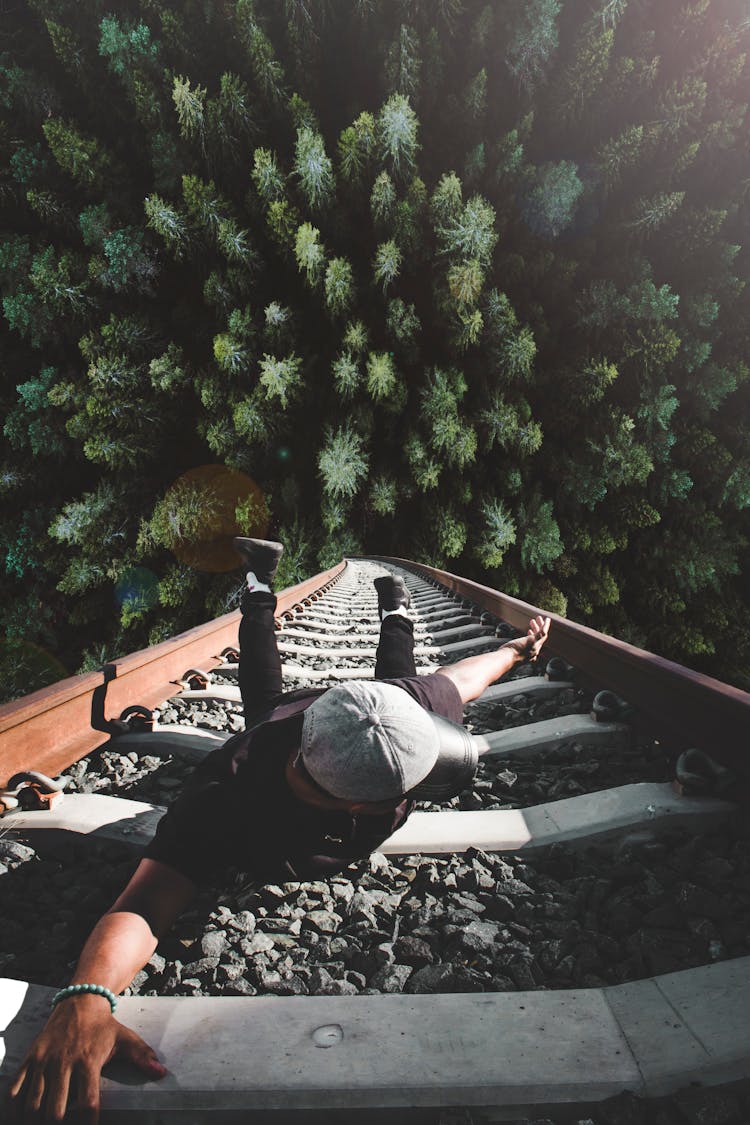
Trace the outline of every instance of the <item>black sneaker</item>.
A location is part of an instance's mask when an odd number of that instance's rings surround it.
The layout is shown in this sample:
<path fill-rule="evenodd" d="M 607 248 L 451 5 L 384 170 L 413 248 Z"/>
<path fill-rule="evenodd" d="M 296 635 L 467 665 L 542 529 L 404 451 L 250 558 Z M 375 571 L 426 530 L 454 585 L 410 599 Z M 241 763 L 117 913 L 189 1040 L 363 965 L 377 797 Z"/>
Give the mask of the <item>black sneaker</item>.
<path fill-rule="evenodd" d="M 395 610 L 401 607 L 408 608 L 410 604 L 410 595 L 401 576 L 393 576 L 387 575 L 374 580 L 374 585 L 378 595 L 378 609 L 381 622 L 384 613 Z"/>
<path fill-rule="evenodd" d="M 252 538 L 234 537 L 233 542 L 234 546 L 241 558 L 245 571 L 253 571 L 259 582 L 270 585 L 278 566 L 279 561 L 284 550 L 283 543 Z"/>

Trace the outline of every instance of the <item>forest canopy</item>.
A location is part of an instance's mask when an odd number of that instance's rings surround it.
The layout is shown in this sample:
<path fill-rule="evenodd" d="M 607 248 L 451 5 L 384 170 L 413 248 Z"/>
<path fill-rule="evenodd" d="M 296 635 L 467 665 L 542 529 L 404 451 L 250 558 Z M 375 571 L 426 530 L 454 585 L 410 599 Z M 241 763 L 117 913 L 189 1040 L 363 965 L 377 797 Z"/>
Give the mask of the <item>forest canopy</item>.
<path fill-rule="evenodd" d="M 239 581 L 228 539 L 233 533 L 279 537 L 287 546 L 276 584 L 286 586 L 355 553 L 391 554 L 444 567 L 743 687 L 750 687 L 749 536 L 750 526 L 750 289 L 750 20 L 744 0 L 241 0 L 130 1 L 32 0 L 5 11 L 0 29 L 0 415 L 3 433 L 0 457 L 0 678 L 5 699 L 159 641 L 236 606 Z"/>

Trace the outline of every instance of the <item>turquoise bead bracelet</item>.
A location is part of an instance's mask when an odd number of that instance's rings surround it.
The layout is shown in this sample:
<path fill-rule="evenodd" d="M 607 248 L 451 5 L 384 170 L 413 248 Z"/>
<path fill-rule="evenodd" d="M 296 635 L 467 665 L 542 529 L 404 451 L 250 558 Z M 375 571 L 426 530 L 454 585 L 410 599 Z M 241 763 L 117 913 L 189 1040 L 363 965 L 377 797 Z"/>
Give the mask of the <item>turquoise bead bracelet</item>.
<path fill-rule="evenodd" d="M 52 1001 L 52 1009 L 62 1000 L 71 996 L 86 993 L 91 993 L 101 995 L 107 998 L 110 1004 L 112 1013 L 114 1013 L 117 1005 L 117 999 L 114 993 L 104 986 L 95 984 L 85 983 L 71 985 L 57 992 Z"/>

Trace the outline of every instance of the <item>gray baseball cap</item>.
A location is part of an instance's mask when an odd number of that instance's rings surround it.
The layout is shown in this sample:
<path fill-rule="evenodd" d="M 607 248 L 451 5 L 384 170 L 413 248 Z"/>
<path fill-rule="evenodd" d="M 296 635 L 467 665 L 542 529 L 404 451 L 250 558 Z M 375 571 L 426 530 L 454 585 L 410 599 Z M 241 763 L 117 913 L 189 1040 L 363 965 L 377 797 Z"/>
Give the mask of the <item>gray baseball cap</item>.
<path fill-rule="evenodd" d="M 398 686 L 374 681 L 356 681 L 332 687 L 304 711 L 300 754 L 305 768 L 316 783 L 333 796 L 352 801 L 379 801 L 402 796 L 429 775 L 438 758 L 440 737 L 430 716 L 408 693 Z"/>

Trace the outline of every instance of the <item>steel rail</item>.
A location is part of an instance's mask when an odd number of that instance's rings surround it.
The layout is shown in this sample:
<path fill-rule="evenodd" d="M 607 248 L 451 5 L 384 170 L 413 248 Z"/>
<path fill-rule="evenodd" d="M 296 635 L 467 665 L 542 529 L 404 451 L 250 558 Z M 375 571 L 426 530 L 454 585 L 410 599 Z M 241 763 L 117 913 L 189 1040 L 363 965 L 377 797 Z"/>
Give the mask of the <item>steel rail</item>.
<path fill-rule="evenodd" d="M 545 651 L 560 657 L 575 667 L 578 682 L 598 690 L 605 688 L 613 691 L 633 705 L 642 716 L 649 730 L 678 747 L 699 746 L 716 759 L 750 777 L 750 694 L 650 652 L 478 583 L 436 568 L 396 557 L 370 554 L 366 557 L 406 568 L 436 582 L 520 630 L 525 631 L 530 617 L 542 614 L 553 619 Z M 636 715 L 636 729 L 642 724 Z"/>
<path fill-rule="evenodd" d="M 79 759 L 106 744 L 113 733 L 113 716 L 118 717 L 129 706 L 154 707 L 176 692 L 176 686 L 188 668 L 199 666 L 207 670 L 222 662 L 219 654 L 225 647 L 236 646 L 240 612 L 236 610 L 146 649 L 135 652 L 106 665 L 99 671 L 70 677 L 0 707 L 0 788 L 17 771 L 33 768 L 53 777 Z M 277 619 L 297 606 L 318 596 L 341 577 L 347 564 L 343 562 L 279 593 L 277 597 Z"/>

